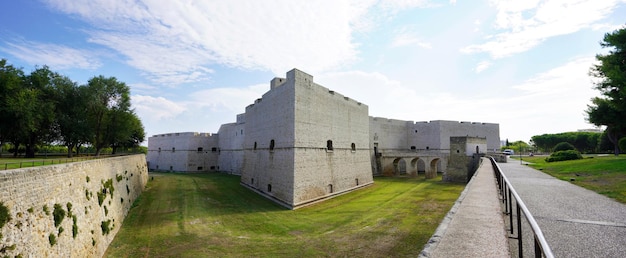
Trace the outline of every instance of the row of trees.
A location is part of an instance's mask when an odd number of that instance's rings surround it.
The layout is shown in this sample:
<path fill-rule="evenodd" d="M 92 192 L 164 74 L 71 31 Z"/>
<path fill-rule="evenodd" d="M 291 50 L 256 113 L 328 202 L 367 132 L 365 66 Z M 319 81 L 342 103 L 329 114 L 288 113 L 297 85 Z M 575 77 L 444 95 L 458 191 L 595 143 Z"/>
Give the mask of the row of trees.
<path fill-rule="evenodd" d="M 531 137 L 531 143 L 539 152 L 552 152 L 557 144 L 562 143 L 568 143 L 575 147 L 579 151 L 583 153 L 604 153 L 613 151 L 613 147 L 606 133 L 584 132 L 564 132 L 566 133 L 536 135 Z"/>
<path fill-rule="evenodd" d="M 114 153 L 117 147 L 134 147 L 144 141 L 145 133 L 141 121 L 131 108 L 129 86 L 113 77 L 96 76 L 90 79 L 86 85 L 79 85 L 67 77 L 52 71 L 46 66 L 36 69 L 27 75 L 19 68 L 8 65 L 6 59 L 1 59 L 0 65 L 0 144 L 7 142 L 14 146 L 14 155 L 17 155 L 17 149 L 21 146 L 25 147 L 25 157 L 34 157 L 37 145 L 59 143 L 68 147 L 68 157 L 71 157 L 77 146 L 90 145 L 95 149 L 98 156 L 104 147 L 112 147 Z"/>

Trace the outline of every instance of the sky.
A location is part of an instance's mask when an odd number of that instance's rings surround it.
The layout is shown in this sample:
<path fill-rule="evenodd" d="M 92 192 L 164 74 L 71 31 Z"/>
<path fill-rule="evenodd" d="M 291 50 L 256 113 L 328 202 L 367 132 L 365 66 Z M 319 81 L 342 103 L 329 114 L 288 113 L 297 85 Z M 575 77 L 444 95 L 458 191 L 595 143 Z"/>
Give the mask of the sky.
<path fill-rule="evenodd" d="M 369 106 L 370 116 L 416 121 L 444 120 L 499 123 L 501 139 L 529 141 L 533 135 L 574 131 L 596 127 L 586 122 L 585 113 L 591 98 L 599 95 L 588 72 L 595 61 L 595 55 L 608 52 L 598 44 L 605 34 L 624 27 L 626 23 L 626 0 L 511 0 L 507 1 L 347 0 L 268 1 L 240 0 L 219 1 L 199 0 L 162 1 L 158 0 L 23 0 L 0 2 L 0 58 L 28 72 L 45 65 L 83 85 L 95 75 L 113 76 L 130 86 L 132 106 L 144 124 L 147 136 L 175 132 L 217 132 L 221 124 L 235 122 L 236 116 L 269 89 L 270 80 L 296 68 L 314 76 L 315 82 Z"/>

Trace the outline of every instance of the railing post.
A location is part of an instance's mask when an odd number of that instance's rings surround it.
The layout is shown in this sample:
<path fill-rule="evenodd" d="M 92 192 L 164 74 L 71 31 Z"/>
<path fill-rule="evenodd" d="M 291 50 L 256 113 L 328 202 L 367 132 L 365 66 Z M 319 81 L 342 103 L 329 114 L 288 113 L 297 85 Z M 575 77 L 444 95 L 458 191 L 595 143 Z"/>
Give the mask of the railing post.
<path fill-rule="evenodd" d="M 518 239 L 519 257 L 522 258 L 523 256 L 523 248 L 522 244 L 523 240 L 522 234 L 521 221 L 520 206 L 518 202 L 516 200 L 516 207 L 517 219 L 518 235 Z"/>
<path fill-rule="evenodd" d="M 534 238 L 534 248 L 535 258 L 540 258 L 542 257 L 542 253 L 540 245 L 536 236 Z"/>
<path fill-rule="evenodd" d="M 508 200 L 509 212 L 508 214 L 509 216 L 510 232 L 512 236 L 514 234 L 513 217 L 512 205 L 512 201 L 510 197 L 511 192 L 510 189 L 508 191 L 509 198 Z M 517 205 L 517 202 L 516 203 Z M 519 214 L 519 211 L 518 212 Z"/>

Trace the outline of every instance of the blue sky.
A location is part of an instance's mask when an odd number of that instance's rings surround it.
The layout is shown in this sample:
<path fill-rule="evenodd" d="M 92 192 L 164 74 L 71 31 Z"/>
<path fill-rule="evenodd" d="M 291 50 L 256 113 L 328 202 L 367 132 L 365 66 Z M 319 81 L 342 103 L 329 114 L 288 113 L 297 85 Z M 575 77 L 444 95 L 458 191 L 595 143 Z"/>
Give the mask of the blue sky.
<path fill-rule="evenodd" d="M 82 84 L 96 75 L 114 76 L 131 86 L 133 107 L 144 123 L 147 135 L 184 131 L 216 132 L 221 124 L 235 121 L 235 116 L 269 89 L 269 81 L 274 77 L 284 77 L 288 69 L 297 68 L 314 76 L 316 82 L 368 105 L 370 115 L 412 121 L 448 120 L 499 123 L 501 139 L 528 141 L 532 135 L 565 132 L 594 127 L 585 121 L 585 110 L 591 98 L 598 95 L 588 74 L 596 54 L 607 52 L 598 45 L 604 34 L 626 25 L 626 0 L 607 0 L 429 1 L 425 0 L 371 1 L 326 0 L 322 1 L 267 1 L 53 0 L 21 0 L 0 3 L 0 57 L 30 73 L 36 65 L 46 65 Z"/>

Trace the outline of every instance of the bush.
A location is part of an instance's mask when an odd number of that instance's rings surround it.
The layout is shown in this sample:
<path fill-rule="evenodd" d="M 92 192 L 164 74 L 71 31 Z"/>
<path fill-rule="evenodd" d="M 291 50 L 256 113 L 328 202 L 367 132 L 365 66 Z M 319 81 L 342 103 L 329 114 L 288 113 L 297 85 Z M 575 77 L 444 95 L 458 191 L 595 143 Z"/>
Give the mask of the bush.
<path fill-rule="evenodd" d="M 576 148 L 571 144 L 567 142 L 561 142 L 554 146 L 553 152 L 556 152 L 570 150 L 576 150 Z"/>
<path fill-rule="evenodd" d="M 566 150 L 564 151 L 558 151 L 551 154 L 550 157 L 546 158 L 546 162 L 553 162 L 569 160 L 573 160 L 582 159 L 582 155 L 578 151 L 574 150 Z"/>
<path fill-rule="evenodd" d="M 626 137 L 621 138 L 618 142 L 618 146 L 621 151 L 621 152 L 626 153 Z"/>

